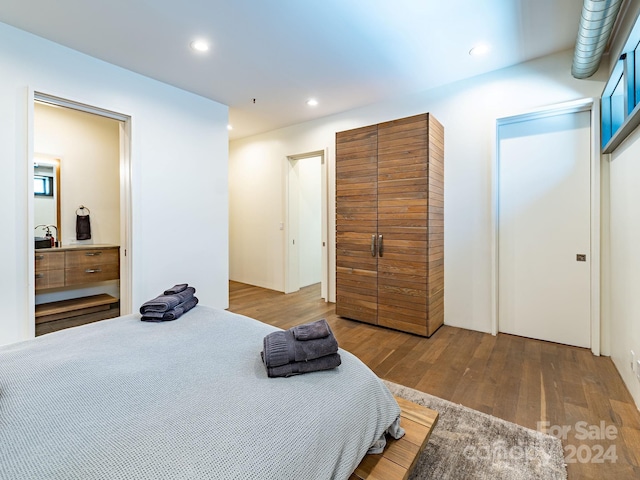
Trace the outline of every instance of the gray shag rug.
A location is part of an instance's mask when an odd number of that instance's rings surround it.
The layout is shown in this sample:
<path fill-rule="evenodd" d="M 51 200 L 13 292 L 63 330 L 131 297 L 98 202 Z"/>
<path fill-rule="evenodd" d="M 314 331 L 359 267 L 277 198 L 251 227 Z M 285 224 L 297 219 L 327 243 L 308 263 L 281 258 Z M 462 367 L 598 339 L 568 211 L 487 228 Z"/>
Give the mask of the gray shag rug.
<path fill-rule="evenodd" d="M 565 480 L 567 475 L 562 444 L 558 438 L 532 430 L 407 387 L 385 381 L 391 392 L 395 395 L 437 411 L 439 415 L 438 421 L 423 452 L 419 458 L 416 467 L 409 480 L 430 479 L 447 480 L 477 479 L 488 480 L 523 480 L 527 479 Z"/>

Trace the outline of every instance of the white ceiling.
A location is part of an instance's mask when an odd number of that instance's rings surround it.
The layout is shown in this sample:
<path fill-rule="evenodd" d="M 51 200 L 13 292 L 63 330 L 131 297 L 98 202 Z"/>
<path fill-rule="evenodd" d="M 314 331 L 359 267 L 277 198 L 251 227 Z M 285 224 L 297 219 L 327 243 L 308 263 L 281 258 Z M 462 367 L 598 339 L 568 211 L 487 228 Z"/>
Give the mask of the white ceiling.
<path fill-rule="evenodd" d="M 109 62 L 223 103 L 230 107 L 231 138 L 238 138 L 324 116 L 459 80 L 574 47 L 583 0 L 70 0 L 7 0 L 0 3 L 0 21 Z M 486 42 L 492 46 L 491 53 L 483 58 L 472 57 L 467 53 L 477 42 Z M 211 41 L 212 47 L 206 54 L 196 53 L 188 46 L 197 37 Z M 319 105 L 311 109 L 305 102 L 310 97 L 318 98 Z"/>

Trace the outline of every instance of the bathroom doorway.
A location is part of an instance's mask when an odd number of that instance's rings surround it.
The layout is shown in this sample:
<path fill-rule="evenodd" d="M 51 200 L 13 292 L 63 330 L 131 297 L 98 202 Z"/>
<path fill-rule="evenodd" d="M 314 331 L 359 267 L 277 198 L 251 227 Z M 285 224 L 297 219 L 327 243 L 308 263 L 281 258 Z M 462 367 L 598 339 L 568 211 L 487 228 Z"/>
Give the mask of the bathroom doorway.
<path fill-rule="evenodd" d="M 327 175 L 325 157 L 325 151 L 317 151 L 287 157 L 286 170 L 286 208 L 285 293 L 292 293 L 303 287 L 319 283 L 321 287 L 321 298 L 328 302 L 328 298 L 327 207 Z"/>
<path fill-rule="evenodd" d="M 99 307 L 91 307 L 85 310 L 87 322 L 131 313 L 131 199 L 130 120 L 129 116 L 34 91 L 29 100 L 30 121 L 28 158 L 34 162 L 30 174 L 28 213 L 33 236 L 55 235 L 55 244 L 59 247 L 48 250 L 36 249 L 36 241 L 30 247 L 28 264 L 31 278 L 35 279 L 30 292 L 30 311 L 33 315 L 28 324 L 31 336 L 36 335 L 36 322 L 42 334 L 42 307 L 67 302 L 73 303 L 85 299 L 101 296 L 110 298 L 110 312 L 98 313 Z M 98 268 L 90 267 L 82 271 L 94 271 L 94 277 L 87 281 L 69 280 L 68 262 L 61 264 L 65 270 L 61 280 L 42 287 L 42 276 L 48 277 L 49 271 L 42 272 L 38 260 L 45 253 L 54 253 L 60 263 L 70 254 L 79 250 L 100 260 Z M 49 164 L 53 164 L 58 178 L 52 183 L 58 210 L 50 220 L 39 211 L 47 199 L 37 193 L 41 186 L 37 178 L 38 166 L 46 181 L 46 172 Z M 77 216 L 87 215 L 91 219 L 90 238 L 76 234 Z M 105 277 L 107 269 L 117 270 Z M 69 319 L 69 327 L 75 323 Z"/>

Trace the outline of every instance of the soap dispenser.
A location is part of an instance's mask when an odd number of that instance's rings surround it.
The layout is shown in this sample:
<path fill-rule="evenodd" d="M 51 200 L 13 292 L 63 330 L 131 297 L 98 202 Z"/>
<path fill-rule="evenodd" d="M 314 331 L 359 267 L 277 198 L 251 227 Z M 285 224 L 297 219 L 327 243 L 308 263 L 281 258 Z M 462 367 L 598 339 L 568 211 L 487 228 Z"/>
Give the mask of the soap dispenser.
<path fill-rule="evenodd" d="M 55 239 L 51 233 L 49 226 L 46 227 L 46 232 L 45 237 L 49 239 L 51 247 L 52 248 L 54 247 L 55 243 Z"/>

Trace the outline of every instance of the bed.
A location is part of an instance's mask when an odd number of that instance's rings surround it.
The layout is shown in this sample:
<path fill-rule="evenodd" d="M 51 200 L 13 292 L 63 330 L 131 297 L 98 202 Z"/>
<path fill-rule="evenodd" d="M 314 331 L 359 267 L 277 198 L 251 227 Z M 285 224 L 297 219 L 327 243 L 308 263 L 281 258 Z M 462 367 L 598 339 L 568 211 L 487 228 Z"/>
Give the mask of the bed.
<path fill-rule="evenodd" d="M 263 336 L 277 329 L 247 317 L 200 305 L 174 322 L 144 323 L 135 314 L 48 334 L 34 339 L 0 348 L 0 479 L 8 479 L 272 479 L 347 479 L 372 445 L 400 415 L 400 408 L 384 384 L 356 357 L 340 349 L 342 364 L 336 369 L 285 378 L 268 378 L 260 357 Z"/>

